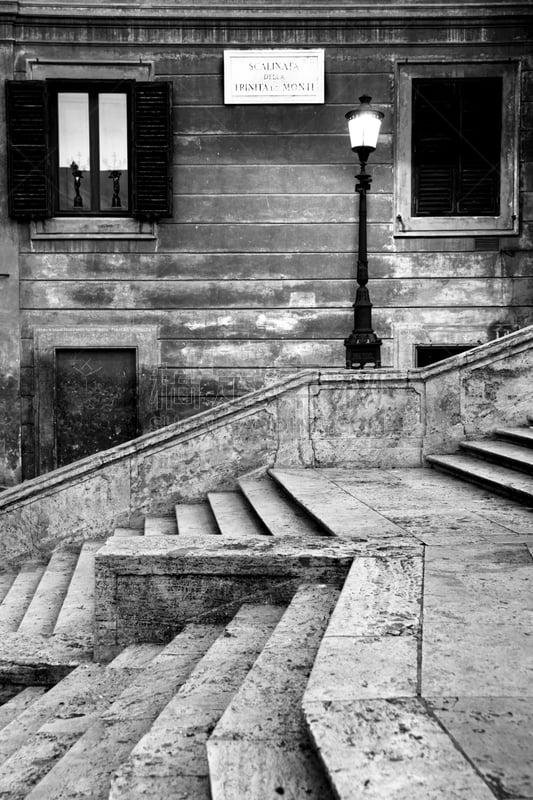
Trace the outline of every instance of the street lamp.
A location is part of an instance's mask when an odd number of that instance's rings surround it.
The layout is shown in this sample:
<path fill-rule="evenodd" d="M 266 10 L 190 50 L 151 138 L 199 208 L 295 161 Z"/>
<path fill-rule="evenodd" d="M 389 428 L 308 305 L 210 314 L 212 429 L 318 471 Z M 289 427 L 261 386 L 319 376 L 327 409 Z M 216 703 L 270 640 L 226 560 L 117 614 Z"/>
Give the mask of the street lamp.
<path fill-rule="evenodd" d="M 371 311 L 372 307 L 367 286 L 368 279 L 366 194 L 370 187 L 372 179 L 366 172 L 366 164 L 370 153 L 375 150 L 382 119 L 384 114 L 374 109 L 370 104 L 371 96 L 364 95 L 359 98 L 360 107 L 346 113 L 352 150 L 357 153 L 360 164 L 360 173 L 356 176 L 357 182 L 354 190 L 359 194 L 359 231 L 357 273 L 356 278 L 358 285 L 354 305 L 354 329 L 348 338 L 344 340 L 346 351 L 346 368 L 357 366 L 362 369 L 366 363 L 373 363 L 376 368 L 381 366 L 380 346 L 381 342 L 372 329 Z"/>

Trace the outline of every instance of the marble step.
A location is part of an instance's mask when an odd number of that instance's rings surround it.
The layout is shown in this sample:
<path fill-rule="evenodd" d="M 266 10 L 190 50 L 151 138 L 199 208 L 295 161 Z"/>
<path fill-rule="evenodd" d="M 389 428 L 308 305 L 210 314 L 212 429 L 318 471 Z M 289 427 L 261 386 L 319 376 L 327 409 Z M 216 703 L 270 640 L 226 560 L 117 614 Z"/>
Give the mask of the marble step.
<path fill-rule="evenodd" d="M 13 571 L 6 571 L 0 574 L 0 604 L 4 600 L 16 577 L 17 573 Z"/>
<path fill-rule="evenodd" d="M 138 800 L 149 797 L 153 800 L 166 800 L 171 797 L 189 797 L 195 800 L 210 800 L 209 773 L 206 750 L 206 742 L 213 728 L 242 682 L 281 618 L 284 609 L 280 606 L 258 605 L 244 605 L 194 669 L 188 680 L 174 696 L 155 721 L 150 730 L 139 742 L 112 779 L 109 800 Z"/>
<path fill-rule="evenodd" d="M 332 481 L 317 469 L 293 468 L 295 469 L 270 469 L 269 473 L 291 498 L 319 523 L 326 533 L 356 542 L 391 540 L 402 536 L 402 531 L 393 523 Z"/>
<path fill-rule="evenodd" d="M 162 648 L 152 645 L 135 645 L 126 649 L 109 665 L 92 664 L 78 667 L 27 709 L 0 732 L 0 799 L 5 800 L 21 800 L 29 796 L 48 797 L 39 791 L 38 783 L 64 753 L 77 741 L 96 719 L 117 697 L 131 681 Z"/>
<path fill-rule="evenodd" d="M 431 455 L 426 457 L 427 461 L 435 468 L 462 479 L 467 480 L 497 493 L 502 494 L 527 505 L 533 506 L 533 478 L 522 474 L 513 469 L 489 463 L 465 454 L 455 454 L 451 455 Z"/>
<path fill-rule="evenodd" d="M 117 537 L 140 536 L 144 536 L 144 529 L 131 528 L 123 527 L 118 527 L 114 529 L 114 530 L 112 535 Z"/>
<path fill-rule="evenodd" d="M 88 541 L 83 544 L 65 597 L 57 618 L 53 633 L 60 636 L 70 639 L 91 638 L 93 634 L 94 619 L 95 563 L 95 555 L 102 545 L 102 541 Z"/>
<path fill-rule="evenodd" d="M 30 636 L 46 636 L 52 633 L 64 599 L 67 593 L 79 555 L 77 551 L 58 549 L 53 553 L 23 617 L 18 627 L 18 632 Z"/>
<path fill-rule="evenodd" d="M 325 585 L 301 586 L 296 593 L 281 620 L 215 728 L 207 744 L 212 800 L 261 800 L 283 795 L 289 798 L 308 798 L 312 800 L 329 800 L 332 796 L 327 780 L 309 741 L 301 710 L 301 702 L 320 643 L 339 594 L 338 589 Z"/>
<path fill-rule="evenodd" d="M 218 527 L 222 535 L 235 538 L 248 538 L 252 536 L 268 535 L 268 531 L 251 508 L 241 493 L 229 491 L 207 493 L 207 498 Z"/>
<path fill-rule="evenodd" d="M 32 703 L 44 694 L 46 688 L 42 686 L 29 686 L 21 690 L 21 691 L 0 707 L 0 730 L 8 724 Z"/>
<path fill-rule="evenodd" d="M 40 561 L 29 560 L 23 564 L 0 605 L 0 630 L 11 631 L 16 631 L 34 595 L 36 589 L 46 568 L 46 564 Z"/>
<path fill-rule="evenodd" d="M 220 530 L 216 523 L 211 507 L 208 503 L 186 504 L 179 504 L 175 505 L 175 509 L 178 531 L 178 535 L 187 535 L 191 536 L 208 534 L 209 535 L 220 535 Z"/>
<path fill-rule="evenodd" d="M 144 532 L 144 536 L 157 535 L 176 535 L 178 532 L 176 519 L 175 515 L 163 515 L 159 516 L 155 515 L 149 515 L 145 517 Z"/>
<path fill-rule="evenodd" d="M 111 776 L 127 758 L 133 748 L 150 727 L 158 715 L 188 678 L 192 670 L 223 630 L 222 626 L 208 625 L 189 625 L 172 642 L 162 649 L 130 683 L 120 695 L 83 734 L 38 784 L 31 796 L 53 800 L 97 800 L 107 798 Z"/>
<path fill-rule="evenodd" d="M 277 536 L 293 535 L 300 536 L 320 535 L 326 533 L 315 520 L 283 494 L 280 487 L 271 479 L 266 477 L 257 479 L 245 478 L 238 481 L 239 486 L 243 494 L 272 535 Z"/>
<path fill-rule="evenodd" d="M 485 459 L 509 468 L 521 471 L 527 474 L 533 474 L 533 449 L 521 446 L 510 442 L 493 440 L 483 440 L 479 441 L 465 441 L 460 444 L 461 450 L 475 457 Z"/>
<path fill-rule="evenodd" d="M 517 427 L 515 428 L 499 428 L 494 431 L 494 433 L 498 438 L 514 442 L 523 446 L 533 448 L 533 427 Z"/>

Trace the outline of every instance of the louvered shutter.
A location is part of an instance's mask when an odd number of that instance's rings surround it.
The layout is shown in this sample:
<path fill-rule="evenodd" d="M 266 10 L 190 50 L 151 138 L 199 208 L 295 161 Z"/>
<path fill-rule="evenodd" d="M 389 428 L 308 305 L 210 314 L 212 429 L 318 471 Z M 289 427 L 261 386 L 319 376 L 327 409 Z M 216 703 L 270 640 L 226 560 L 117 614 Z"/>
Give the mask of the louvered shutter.
<path fill-rule="evenodd" d="M 45 83 L 40 81 L 6 81 L 8 180 L 8 204 L 10 216 L 16 219 L 43 219 L 51 216 L 50 187 L 49 173 L 47 105 Z"/>
<path fill-rule="evenodd" d="M 137 82 L 134 86 L 133 111 L 133 217 L 151 220 L 172 215 L 172 135 L 171 112 L 171 84 L 163 82 Z"/>
<path fill-rule="evenodd" d="M 453 85 L 447 81 L 436 81 L 422 80 L 415 83 L 413 99 L 413 158 L 414 184 L 413 211 L 415 216 L 437 216 L 454 214 L 454 166 L 451 160 L 454 148 L 453 134 L 447 122 L 454 122 L 454 110 Z"/>
<path fill-rule="evenodd" d="M 499 213 L 501 126 L 501 79 L 428 79 L 413 82 L 413 212 L 414 216 L 494 215 Z"/>
<path fill-rule="evenodd" d="M 499 181 L 501 138 L 501 102 L 502 88 L 500 79 L 486 79 L 482 81 L 465 81 L 461 93 L 461 125 L 457 188 L 457 213 L 467 215 L 497 215 L 499 211 Z"/>

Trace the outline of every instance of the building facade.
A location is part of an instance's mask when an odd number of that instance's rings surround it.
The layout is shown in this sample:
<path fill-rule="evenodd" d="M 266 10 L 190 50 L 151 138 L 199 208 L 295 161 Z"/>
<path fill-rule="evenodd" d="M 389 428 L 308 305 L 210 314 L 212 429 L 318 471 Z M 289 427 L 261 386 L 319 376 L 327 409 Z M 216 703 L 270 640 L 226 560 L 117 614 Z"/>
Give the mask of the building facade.
<path fill-rule="evenodd" d="M 350 149 L 345 116 L 365 93 L 384 116 L 378 143 L 367 164 L 373 180 L 368 199 L 368 258 L 374 329 L 382 341 L 382 367 L 405 371 L 462 348 L 475 346 L 533 322 L 533 12 L 529 3 L 494 1 L 482 5 L 432 2 L 330 3 L 308 0 L 290 9 L 280 2 L 196 2 L 67 3 L 62 0 L 7 0 L 1 5 L 0 202 L 0 485 L 11 485 L 261 387 L 297 370 L 344 367 L 344 340 L 352 330 L 358 238 L 357 159 Z M 300 65 L 316 57 L 317 72 Z"/>

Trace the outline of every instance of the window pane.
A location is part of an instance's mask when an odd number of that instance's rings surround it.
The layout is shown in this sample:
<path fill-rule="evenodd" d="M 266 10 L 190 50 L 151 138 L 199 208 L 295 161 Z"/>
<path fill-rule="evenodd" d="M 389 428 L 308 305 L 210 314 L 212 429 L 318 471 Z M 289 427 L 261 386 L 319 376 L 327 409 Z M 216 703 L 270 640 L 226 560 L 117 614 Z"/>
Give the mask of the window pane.
<path fill-rule="evenodd" d="M 74 93 L 59 92 L 58 97 L 58 134 L 59 156 L 59 210 L 90 209 L 90 157 L 89 134 L 89 99 L 87 93 Z"/>
<path fill-rule="evenodd" d="M 107 210 L 121 208 L 127 211 L 128 205 L 128 148 L 127 125 L 127 99 L 125 94 L 113 93 L 99 93 L 99 136 L 100 158 L 100 204 L 101 210 Z"/>

